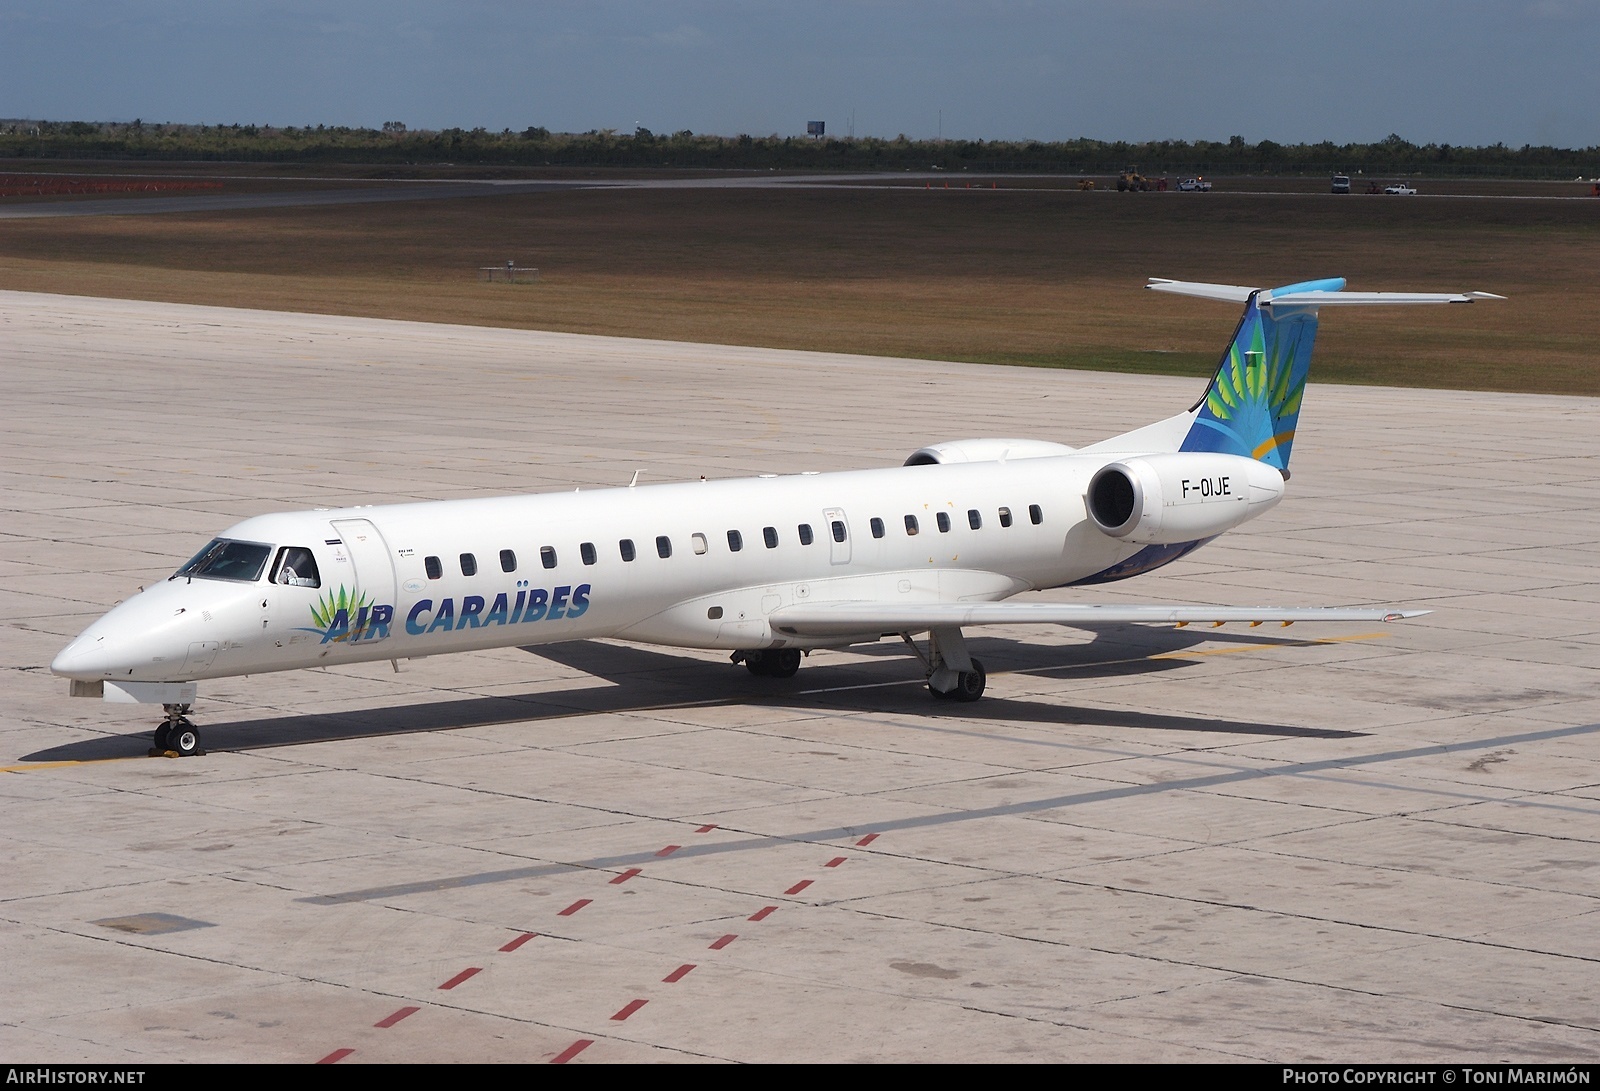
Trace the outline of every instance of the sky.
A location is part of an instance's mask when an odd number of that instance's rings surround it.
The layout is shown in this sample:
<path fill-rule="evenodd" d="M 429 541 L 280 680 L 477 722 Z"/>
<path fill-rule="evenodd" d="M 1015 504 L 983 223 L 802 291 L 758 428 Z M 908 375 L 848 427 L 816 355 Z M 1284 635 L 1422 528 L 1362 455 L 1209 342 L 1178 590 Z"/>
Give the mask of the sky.
<path fill-rule="evenodd" d="M 1026 2 L 1022 0 L 789 0 L 595 0 L 516 3 L 470 0 L 0 0 L 0 117 L 57 120 L 377 126 L 394 120 L 415 128 L 595 130 L 801 135 L 810 119 L 825 121 L 829 135 L 964 139 L 1245 140 L 1371 142 L 1395 133 L 1417 144 L 1600 147 L 1600 0 L 1411 0 Z"/>

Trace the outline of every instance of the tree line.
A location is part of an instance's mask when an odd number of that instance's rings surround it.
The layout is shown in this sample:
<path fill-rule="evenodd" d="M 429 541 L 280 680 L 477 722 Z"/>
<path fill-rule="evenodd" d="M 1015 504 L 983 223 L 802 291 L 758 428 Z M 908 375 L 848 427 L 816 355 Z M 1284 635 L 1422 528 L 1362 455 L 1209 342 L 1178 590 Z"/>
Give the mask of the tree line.
<path fill-rule="evenodd" d="M 380 127 L 150 124 L 140 120 L 129 123 L 0 121 L 0 158 L 33 159 L 272 162 L 726 169 L 877 170 L 947 170 L 1105 174 L 1135 166 L 1149 174 L 1328 174 L 1337 173 L 1465 175 L 1558 180 L 1600 174 L 1600 148 L 1417 145 L 1394 133 L 1376 143 L 1251 143 L 1236 135 L 1226 140 L 1105 141 L 1085 138 L 1065 141 L 912 140 L 906 137 L 814 138 L 793 136 L 717 136 L 683 131 L 659 134 L 642 127 L 629 134 L 603 129 L 579 134 L 552 132 L 536 125 L 521 131 L 474 129 L 417 130 L 395 121 Z"/>

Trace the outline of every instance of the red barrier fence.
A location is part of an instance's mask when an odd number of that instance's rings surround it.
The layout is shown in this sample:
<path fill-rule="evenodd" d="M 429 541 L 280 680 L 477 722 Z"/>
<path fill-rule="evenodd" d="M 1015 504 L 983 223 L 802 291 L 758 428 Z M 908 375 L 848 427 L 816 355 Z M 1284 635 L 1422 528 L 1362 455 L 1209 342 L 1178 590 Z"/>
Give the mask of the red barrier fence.
<path fill-rule="evenodd" d="M 47 195 L 58 195 L 209 190 L 221 190 L 223 186 L 222 182 L 183 180 L 45 177 L 25 175 L 0 175 L 0 197 Z"/>

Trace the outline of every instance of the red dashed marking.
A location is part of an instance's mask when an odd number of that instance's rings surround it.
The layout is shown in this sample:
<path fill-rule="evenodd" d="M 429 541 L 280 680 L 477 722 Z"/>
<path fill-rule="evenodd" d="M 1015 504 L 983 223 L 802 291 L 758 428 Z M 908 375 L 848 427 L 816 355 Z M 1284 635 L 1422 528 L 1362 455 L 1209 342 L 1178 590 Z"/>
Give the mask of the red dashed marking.
<path fill-rule="evenodd" d="M 516 950 L 529 941 L 537 937 L 537 933 L 528 932 L 524 933 L 513 939 L 498 949 L 501 952 L 508 953 Z"/>
<path fill-rule="evenodd" d="M 631 1001 L 616 1013 L 609 1018 L 614 1021 L 624 1021 L 645 1005 L 648 1001 L 644 999 L 636 999 Z"/>
<path fill-rule="evenodd" d="M 334 1064 L 353 1053 L 355 1049 L 349 1048 L 342 1048 L 333 1052 L 316 1062 L 318 1064 Z"/>
<path fill-rule="evenodd" d="M 593 899 L 580 899 L 557 913 L 561 916 L 571 916 L 591 903 Z"/>
<path fill-rule="evenodd" d="M 678 850 L 681 846 L 673 844 L 664 847 L 655 854 L 658 857 L 666 857 Z"/>
<path fill-rule="evenodd" d="M 415 1006 L 407 1006 L 399 1009 L 373 1026 L 379 1029 L 388 1029 L 421 1009 Z"/>
<path fill-rule="evenodd" d="M 482 968 L 476 967 L 469 967 L 437 987 L 441 990 L 450 990 L 454 988 L 479 973 L 480 973 Z"/>
<path fill-rule="evenodd" d="M 551 1060 L 551 1064 L 564 1064 L 571 1060 L 584 1050 L 594 1044 L 593 1040 L 579 1039 Z"/>
<path fill-rule="evenodd" d="M 695 968 L 695 964 L 683 964 L 663 979 L 663 983 L 675 983 L 680 980 Z"/>
<path fill-rule="evenodd" d="M 718 828 L 716 824 L 708 824 L 700 827 L 694 831 L 698 834 L 703 834 L 711 832 Z"/>
<path fill-rule="evenodd" d="M 795 895 L 800 893 L 812 884 L 812 880 L 807 879 L 797 883 L 784 892 L 787 895 Z"/>
<path fill-rule="evenodd" d="M 609 881 L 609 885 L 618 885 L 642 873 L 642 869 L 638 868 L 629 868 Z"/>
<path fill-rule="evenodd" d="M 824 866 L 830 868 L 835 868 L 843 864 L 847 858 L 842 856 L 834 858 L 827 862 Z"/>
<path fill-rule="evenodd" d="M 709 945 L 709 950 L 720 950 L 724 948 L 737 938 L 737 934 L 726 934 Z"/>
<path fill-rule="evenodd" d="M 865 836 L 857 841 L 856 844 L 859 847 L 863 847 L 868 845 L 876 839 L 879 836 L 876 832 Z"/>
<path fill-rule="evenodd" d="M 763 920 L 779 907 L 774 906 L 765 906 L 747 919 L 753 922 L 758 922 Z"/>

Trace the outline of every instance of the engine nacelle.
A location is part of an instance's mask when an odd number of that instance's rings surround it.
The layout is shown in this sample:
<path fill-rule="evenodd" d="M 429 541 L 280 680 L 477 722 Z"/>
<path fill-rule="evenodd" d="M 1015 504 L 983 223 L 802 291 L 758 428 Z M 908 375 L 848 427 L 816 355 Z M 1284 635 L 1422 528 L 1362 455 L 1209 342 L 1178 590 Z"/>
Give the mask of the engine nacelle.
<path fill-rule="evenodd" d="M 1052 442 L 1027 439 L 981 438 L 938 443 L 920 449 L 912 454 L 903 465 L 910 466 L 997 461 L 1003 459 L 1024 459 L 1075 454 L 1075 448 Z"/>
<path fill-rule="evenodd" d="M 1269 509 L 1283 497 L 1285 482 L 1279 470 L 1267 464 L 1237 455 L 1193 452 L 1148 455 L 1122 459 L 1105 465 L 1091 478 L 1086 495 L 1087 512 L 1100 530 L 1109 536 L 1143 544 L 1177 544 L 1213 537 Z"/>

